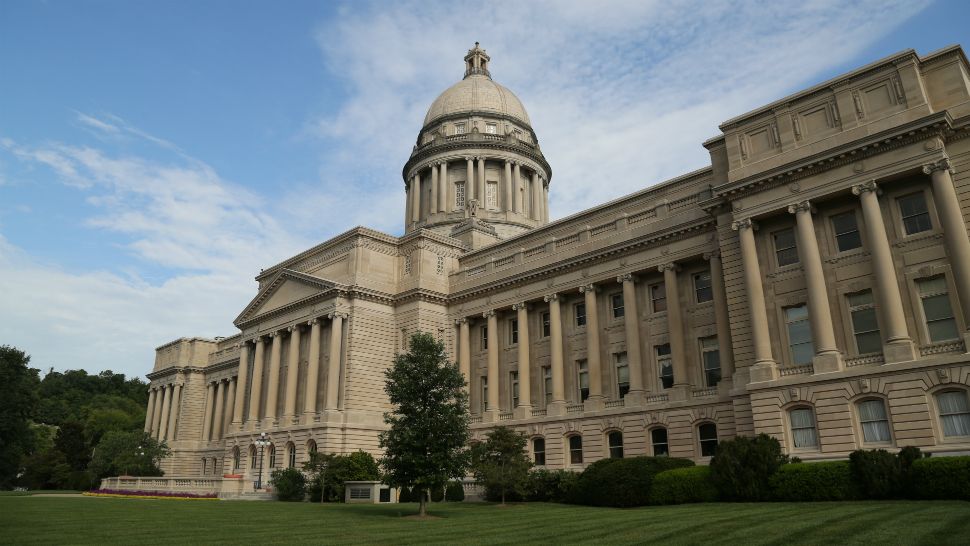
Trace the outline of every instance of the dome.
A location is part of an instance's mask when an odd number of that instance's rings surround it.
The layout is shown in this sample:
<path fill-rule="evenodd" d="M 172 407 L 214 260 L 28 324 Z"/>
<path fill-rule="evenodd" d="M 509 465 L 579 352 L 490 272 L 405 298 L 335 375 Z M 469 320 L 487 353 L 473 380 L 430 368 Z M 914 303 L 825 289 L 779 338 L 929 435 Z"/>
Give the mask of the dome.
<path fill-rule="evenodd" d="M 507 88 L 491 80 L 488 76 L 481 74 L 472 74 L 455 84 L 446 90 L 433 102 L 428 111 L 424 121 L 425 126 L 442 117 L 457 113 L 477 111 L 507 115 L 531 126 L 530 120 L 527 113 L 520 100 Z"/>

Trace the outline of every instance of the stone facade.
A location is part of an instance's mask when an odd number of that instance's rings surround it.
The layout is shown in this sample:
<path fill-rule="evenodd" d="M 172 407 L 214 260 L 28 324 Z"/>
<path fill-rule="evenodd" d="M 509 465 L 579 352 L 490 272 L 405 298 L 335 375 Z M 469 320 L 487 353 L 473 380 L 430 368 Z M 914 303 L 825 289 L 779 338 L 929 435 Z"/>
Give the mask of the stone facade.
<path fill-rule="evenodd" d="M 710 151 L 710 166 L 551 223 L 547 205 L 551 174 L 521 101 L 490 79 L 488 55 L 476 45 L 466 56 L 466 77 L 435 100 L 402 175 L 408 197 L 403 237 L 358 227 L 259 273 L 257 295 L 233 322 L 241 333 L 224 339 L 184 338 L 158 348 L 145 428 L 174 448 L 164 468 L 172 476 L 256 475 L 255 437 L 266 431 L 273 442 L 263 467 L 300 464 L 311 450 L 345 453 L 360 449 L 379 455 L 378 438 L 389 405 L 383 392 L 383 373 L 415 330 L 438 335 L 468 379 L 475 438 L 500 423 L 527 433 L 533 457 L 548 468 L 579 468 L 602 457 L 666 453 L 705 462 L 718 440 L 764 432 L 779 438 L 786 451 L 807 460 L 844 457 L 855 448 L 915 446 L 934 452 L 969 451 L 970 333 L 970 65 L 959 46 L 921 56 L 906 50 L 728 121 L 703 145 Z"/>

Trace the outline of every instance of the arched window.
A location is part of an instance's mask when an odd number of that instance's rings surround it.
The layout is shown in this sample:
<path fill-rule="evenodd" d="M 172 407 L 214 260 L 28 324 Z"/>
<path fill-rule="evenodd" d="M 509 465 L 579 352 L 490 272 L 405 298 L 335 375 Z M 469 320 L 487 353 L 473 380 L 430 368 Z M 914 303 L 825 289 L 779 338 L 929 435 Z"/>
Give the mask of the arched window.
<path fill-rule="evenodd" d="M 276 468 L 276 457 L 275 444 L 271 444 L 267 447 L 269 462 L 269 469 L 273 469 Z"/>
<path fill-rule="evenodd" d="M 250 465 L 250 469 L 255 470 L 257 467 L 257 450 L 255 446 L 250 446 L 249 453 Z"/>
<path fill-rule="evenodd" d="M 287 459 L 288 457 L 287 466 L 288 468 L 292 468 L 296 467 L 296 451 L 295 446 L 292 442 L 288 442 L 287 447 Z"/>
<path fill-rule="evenodd" d="M 892 441 L 891 432 L 884 401 L 878 398 L 861 400 L 858 404 L 858 409 L 859 419 L 862 431 L 864 443 L 887 443 Z"/>
<path fill-rule="evenodd" d="M 608 440 L 609 458 L 623 458 L 623 436 L 621 432 L 617 431 L 613 431 L 608 434 Z"/>
<path fill-rule="evenodd" d="M 698 430 L 699 440 L 701 452 L 701 456 L 705 457 L 709 457 L 714 455 L 718 443 L 716 426 L 712 422 L 699 425 Z"/>
<path fill-rule="evenodd" d="M 966 390 L 949 390 L 938 393 L 936 397 L 944 437 L 959 437 L 970 436 L 970 405 Z"/>
<path fill-rule="evenodd" d="M 533 452 L 534 460 L 534 464 L 538 466 L 545 466 L 545 442 L 544 438 L 534 438 L 532 441 Z"/>
<path fill-rule="evenodd" d="M 313 454 L 317 452 L 317 445 L 315 441 L 311 439 L 306 443 L 307 456 L 306 460 L 308 461 L 311 459 Z"/>
<path fill-rule="evenodd" d="M 582 437 L 578 435 L 573 435 L 568 437 L 568 446 L 569 450 L 570 464 L 583 464 L 583 454 Z"/>
<path fill-rule="evenodd" d="M 208 461 L 205 457 L 202 460 L 202 471 L 201 473 L 203 476 L 207 474 L 207 465 Z"/>
<path fill-rule="evenodd" d="M 814 413 L 811 408 L 803 407 L 791 409 L 789 412 L 793 442 L 794 447 L 798 449 L 805 449 L 818 448 L 818 437 L 815 420 Z"/>
<path fill-rule="evenodd" d="M 669 456 L 667 428 L 659 428 L 654 428 L 650 434 L 651 438 L 652 452 L 653 456 Z"/>
<path fill-rule="evenodd" d="M 221 459 L 213 457 L 212 460 L 212 473 L 217 476 L 220 472 L 220 468 L 224 468 L 224 459 Z"/>
<path fill-rule="evenodd" d="M 233 467 L 234 471 L 240 469 L 240 451 L 238 446 L 235 446 L 232 451 Z"/>

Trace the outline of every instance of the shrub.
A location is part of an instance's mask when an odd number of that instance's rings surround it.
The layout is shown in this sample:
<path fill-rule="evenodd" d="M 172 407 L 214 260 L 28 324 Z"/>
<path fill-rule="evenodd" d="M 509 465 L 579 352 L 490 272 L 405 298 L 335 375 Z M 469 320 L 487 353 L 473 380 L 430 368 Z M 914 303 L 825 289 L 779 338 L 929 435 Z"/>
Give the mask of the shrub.
<path fill-rule="evenodd" d="M 464 490 L 462 482 L 449 482 L 445 491 L 445 500 L 451 502 L 460 502 L 464 500 Z"/>
<path fill-rule="evenodd" d="M 942 457 L 926 458 L 915 460 L 912 465 L 912 481 L 916 498 L 927 499 L 947 499 L 970 500 L 970 457 L 966 456 L 958 457 Z"/>
<path fill-rule="evenodd" d="M 899 493 L 900 475 L 900 463 L 895 455 L 885 450 L 858 450 L 851 453 L 849 458 L 852 477 L 863 498 L 884 499 L 895 496 Z"/>
<path fill-rule="evenodd" d="M 295 468 L 275 469 L 270 476 L 270 483 L 279 501 L 303 501 L 306 493 L 306 479 L 303 473 L 299 470 Z"/>
<path fill-rule="evenodd" d="M 443 486 L 436 486 L 431 488 L 430 493 L 430 500 L 433 502 L 442 502 L 445 497 L 445 492 Z"/>
<path fill-rule="evenodd" d="M 771 496 L 770 477 L 788 461 L 787 457 L 783 455 L 778 440 L 765 434 L 760 434 L 756 437 L 739 437 L 719 443 L 710 464 L 713 482 L 721 499 L 737 501 L 757 501 L 768 500 Z"/>
<path fill-rule="evenodd" d="M 406 487 L 400 487 L 399 493 L 398 502 L 401 503 L 413 502 L 412 496 L 410 488 Z"/>
<path fill-rule="evenodd" d="M 317 503 L 321 502 L 322 492 L 321 484 L 319 480 L 312 480 L 308 482 L 307 488 L 307 492 L 309 499 L 310 503 Z"/>
<path fill-rule="evenodd" d="M 666 470 L 695 465 L 691 460 L 666 457 L 634 457 L 618 459 L 603 459 L 595 462 L 585 469 L 578 479 L 568 498 L 570 503 L 597 506 L 628 507 L 649 505 L 649 496 L 652 482 L 655 475 Z"/>
<path fill-rule="evenodd" d="M 717 500 L 717 491 L 711 479 L 711 469 L 707 466 L 695 466 L 662 471 L 654 477 L 650 492 L 650 504 L 677 504 L 703 502 L 713 502 Z"/>
<path fill-rule="evenodd" d="M 930 454 L 923 454 L 919 448 L 914 446 L 908 446 L 901 449 L 897 455 L 900 467 L 900 482 L 899 486 L 900 494 L 906 498 L 914 498 L 915 494 L 914 490 L 915 486 L 912 476 L 912 467 L 914 462 Z"/>
<path fill-rule="evenodd" d="M 781 501 L 840 501 L 861 498 L 852 479 L 850 464 L 847 460 L 827 462 L 787 464 L 778 469 L 770 479 L 770 487 L 775 499 Z"/>
<path fill-rule="evenodd" d="M 568 470 L 558 470 L 552 471 L 544 469 L 533 469 L 527 478 L 525 500 L 536 502 L 552 502 L 563 503 L 567 501 L 578 480 L 579 474 Z"/>

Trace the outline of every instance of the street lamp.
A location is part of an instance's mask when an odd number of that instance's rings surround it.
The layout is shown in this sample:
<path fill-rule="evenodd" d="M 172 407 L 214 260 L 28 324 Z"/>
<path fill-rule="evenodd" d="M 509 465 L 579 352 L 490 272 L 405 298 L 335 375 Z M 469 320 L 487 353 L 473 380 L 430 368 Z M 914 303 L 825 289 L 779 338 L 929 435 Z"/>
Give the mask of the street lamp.
<path fill-rule="evenodd" d="M 326 472 L 330 461 L 324 460 L 321 464 L 321 503 L 326 502 L 325 489 L 325 480 Z"/>
<path fill-rule="evenodd" d="M 255 440 L 254 444 L 260 448 L 259 461 L 258 478 L 254 485 L 254 490 L 259 490 L 261 487 L 262 472 L 263 464 L 263 456 L 264 448 L 270 445 L 270 442 L 265 432 L 262 432 L 259 437 Z"/>

